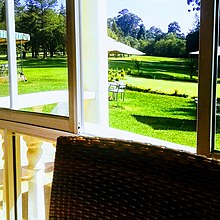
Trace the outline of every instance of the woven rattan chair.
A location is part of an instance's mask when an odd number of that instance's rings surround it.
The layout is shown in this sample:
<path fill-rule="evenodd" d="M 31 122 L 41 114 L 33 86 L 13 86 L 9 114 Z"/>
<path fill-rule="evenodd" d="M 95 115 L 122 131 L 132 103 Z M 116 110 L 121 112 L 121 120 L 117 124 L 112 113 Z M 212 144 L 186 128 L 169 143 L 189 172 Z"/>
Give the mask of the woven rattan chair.
<path fill-rule="evenodd" d="M 151 145 L 112 139 L 91 138 L 79 137 L 60 137 L 57 141 L 57 145 L 54 174 L 52 188 L 50 210 L 50 219 L 151 219 L 187 219 L 211 219 L 215 220 L 220 219 L 220 164 L 217 160 L 213 160 L 200 156 L 188 153 Z"/>

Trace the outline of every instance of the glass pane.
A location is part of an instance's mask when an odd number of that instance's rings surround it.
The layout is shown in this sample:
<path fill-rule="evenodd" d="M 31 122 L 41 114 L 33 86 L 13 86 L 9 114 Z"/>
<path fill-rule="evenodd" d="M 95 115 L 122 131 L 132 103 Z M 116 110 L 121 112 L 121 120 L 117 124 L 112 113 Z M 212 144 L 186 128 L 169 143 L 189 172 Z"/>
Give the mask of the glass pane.
<path fill-rule="evenodd" d="M 21 172 L 21 182 L 22 204 L 22 215 L 23 219 L 31 219 L 35 217 L 37 219 L 44 219 L 44 215 L 48 220 L 49 209 L 49 205 L 51 189 L 53 170 L 54 165 L 55 149 L 54 144 L 41 139 L 30 136 L 21 136 L 20 143 Z"/>
<path fill-rule="evenodd" d="M 51 114 L 68 116 L 68 72 L 67 67 L 66 42 L 66 10 L 64 5 L 57 1 L 45 1 L 45 5 L 40 1 L 15 1 L 15 18 L 16 40 L 16 54 L 17 70 L 18 92 L 18 98 L 17 98 L 19 110 Z M 4 72 L 6 78 L 8 79 L 8 72 L 5 70 L 8 63 L 6 51 L 2 49 L 2 53 L 0 63 L 2 66 L 2 75 Z M 0 96 L 8 96 L 8 82 L 0 82 L 1 91 Z M 1 35 L 0 31 L 0 38 L 7 41 L 7 35 Z M 12 88 L 16 92 L 16 88 Z M 5 19 L 3 23 L 5 26 Z"/>
<path fill-rule="evenodd" d="M 158 2 L 140 1 L 114 1 L 108 0 L 107 5 L 108 17 L 107 21 L 108 27 L 108 52 L 109 56 L 108 61 L 109 68 L 108 79 L 114 87 L 109 86 L 109 122 L 111 127 L 150 137 L 148 140 L 161 145 L 173 146 L 177 148 L 181 147 L 188 150 L 187 146 L 195 149 L 196 143 L 196 113 L 198 69 L 199 23 L 199 14 L 192 10 L 189 13 L 190 8 L 184 0 L 160 2 L 160 7 L 158 7 Z M 127 84 L 126 90 L 120 88 L 120 84 Z M 175 143 L 174 145 L 169 142 Z"/>
<path fill-rule="evenodd" d="M 0 27 L 4 29 L 2 30 L 0 30 L 0 107 L 8 108 L 10 107 L 9 92 L 9 82 L 8 71 L 8 67 L 7 48 L 7 44 L 5 43 L 6 39 L 5 22 L 0 22 Z M 1 8 L 4 6 L 0 5 L 0 9 Z"/>

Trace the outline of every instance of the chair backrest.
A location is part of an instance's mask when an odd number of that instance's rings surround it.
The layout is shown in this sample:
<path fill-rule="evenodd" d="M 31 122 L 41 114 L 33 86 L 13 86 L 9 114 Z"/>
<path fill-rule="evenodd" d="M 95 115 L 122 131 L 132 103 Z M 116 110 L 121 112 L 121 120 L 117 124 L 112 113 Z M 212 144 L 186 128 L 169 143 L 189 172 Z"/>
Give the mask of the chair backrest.
<path fill-rule="evenodd" d="M 124 92 L 125 92 L 126 88 L 126 84 L 122 83 L 119 83 L 118 86 L 119 91 Z"/>
<path fill-rule="evenodd" d="M 220 163 L 216 160 L 212 160 L 205 157 L 161 147 L 158 147 L 147 144 L 111 139 L 84 137 L 60 137 L 57 141 L 54 174 L 52 186 L 50 213 L 50 219 L 162 219 L 220 219 Z"/>

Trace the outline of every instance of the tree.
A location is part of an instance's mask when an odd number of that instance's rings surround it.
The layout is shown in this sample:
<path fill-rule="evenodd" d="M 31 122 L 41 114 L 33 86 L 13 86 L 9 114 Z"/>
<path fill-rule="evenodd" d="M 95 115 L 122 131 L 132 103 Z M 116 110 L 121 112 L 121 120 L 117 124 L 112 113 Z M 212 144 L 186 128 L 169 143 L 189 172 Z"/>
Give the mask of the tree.
<path fill-rule="evenodd" d="M 155 43 L 155 52 L 158 56 L 173 57 L 184 57 L 186 54 L 186 40 L 178 38 L 174 33 L 168 33 L 166 37 L 165 38 L 160 40 Z"/>
<path fill-rule="evenodd" d="M 187 0 L 187 4 L 191 6 L 193 11 L 199 11 L 200 9 L 200 2 L 202 1 L 198 0 Z M 191 11 L 190 9 L 189 11 Z"/>
<path fill-rule="evenodd" d="M 173 33 L 177 35 L 180 35 L 181 33 L 181 29 L 178 23 L 178 22 L 175 21 L 175 22 L 170 23 L 168 26 L 168 33 Z"/>
<path fill-rule="evenodd" d="M 154 26 L 153 26 L 148 30 L 146 32 L 146 38 L 149 39 L 154 39 L 155 41 L 159 40 L 164 37 L 164 34 L 161 29 Z"/>
<path fill-rule="evenodd" d="M 198 51 L 199 49 L 199 31 L 191 31 L 186 37 L 186 50 L 188 53 L 194 51 Z"/>
<path fill-rule="evenodd" d="M 124 35 L 121 29 L 117 26 L 116 22 L 116 18 L 108 18 L 107 21 L 108 32 L 108 36 L 112 37 L 113 39 L 118 40 L 122 38 L 123 38 Z"/>
<path fill-rule="evenodd" d="M 144 49 L 142 51 L 147 55 L 151 56 L 156 55 L 155 53 L 155 49 L 154 44 L 155 46 L 155 40 L 153 39 L 149 39 L 145 41 Z"/>
<path fill-rule="evenodd" d="M 0 29 L 4 29 L 5 31 L 6 27 L 6 11 L 5 0 L 0 0 Z M 20 13 L 22 12 L 23 8 L 21 5 L 20 0 L 14 0 L 15 17 L 16 20 L 16 16 Z"/>
<path fill-rule="evenodd" d="M 52 16 L 50 12 L 52 9 L 55 13 L 55 9 L 54 9 L 57 4 L 57 0 L 26 0 L 25 3 L 24 11 L 23 12 L 20 16 L 16 24 L 19 30 L 20 31 L 28 33 L 31 35 L 31 41 L 29 42 L 31 46 L 32 50 L 32 57 L 37 57 L 39 53 L 40 48 L 42 48 L 45 57 L 47 56 L 48 44 L 47 40 L 48 41 L 47 37 L 48 33 L 49 32 L 47 31 L 52 29 L 48 28 L 48 20 L 49 20 L 48 16 Z"/>
<path fill-rule="evenodd" d="M 61 23 L 59 30 L 57 34 L 58 42 L 58 48 L 57 48 L 58 50 L 63 52 L 63 55 L 65 55 L 66 51 L 66 37 L 67 39 L 66 32 L 66 7 L 65 9 L 62 3 L 61 6 L 61 7 L 59 11 L 59 16 L 61 20 L 60 25 Z"/>
<path fill-rule="evenodd" d="M 146 38 L 146 32 L 144 24 L 142 24 L 141 23 L 140 28 L 137 34 L 137 39 L 140 40 L 140 39 L 143 40 Z"/>
<path fill-rule="evenodd" d="M 65 19 L 63 15 L 62 14 L 58 14 L 53 10 L 51 9 L 46 11 L 45 17 L 44 30 L 45 41 L 46 51 L 47 49 L 50 53 L 50 55 L 51 59 L 54 55 L 54 51 L 55 52 L 59 44 L 63 46 L 62 43 L 65 43 Z M 64 49 L 63 47 L 62 50 Z"/>
<path fill-rule="evenodd" d="M 140 28 L 140 26 L 142 23 L 142 19 L 138 17 L 138 16 L 134 14 L 129 12 L 129 10 L 125 9 L 123 9 L 123 10 L 119 12 L 117 17 L 116 18 L 116 23 L 119 28 L 123 31 L 124 35 L 125 36 L 129 36 L 129 35 L 135 38 L 137 37 L 137 34 Z"/>
<path fill-rule="evenodd" d="M 30 3 L 32 2 L 27 2 L 24 11 L 19 17 L 16 21 L 16 27 L 17 31 L 22 32 L 29 33 L 31 37 L 29 42 L 28 43 L 31 47 L 32 53 L 32 57 L 34 58 L 38 57 L 40 45 L 39 36 L 40 35 L 39 32 L 40 27 L 39 20 L 39 15 L 38 10 L 35 6 Z"/>

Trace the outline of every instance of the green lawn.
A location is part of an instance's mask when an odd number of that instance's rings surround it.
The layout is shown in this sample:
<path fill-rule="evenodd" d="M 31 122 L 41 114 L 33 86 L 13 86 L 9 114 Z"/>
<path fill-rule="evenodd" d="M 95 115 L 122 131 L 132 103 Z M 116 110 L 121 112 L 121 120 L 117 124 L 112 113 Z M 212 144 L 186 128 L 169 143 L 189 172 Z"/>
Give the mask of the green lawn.
<path fill-rule="evenodd" d="M 136 77 L 127 75 L 125 79 L 124 82 L 130 85 L 136 86 L 140 88 L 151 89 L 151 90 L 164 92 L 170 94 L 175 93 L 173 92 L 178 91 L 179 94 L 185 94 L 191 97 L 199 96 L 198 95 L 198 83 L 180 81 L 176 81 L 160 80 L 151 79 Z"/>
<path fill-rule="evenodd" d="M 19 82 L 18 85 L 19 94 L 23 94 L 28 93 L 44 91 L 57 90 L 67 89 L 68 87 L 68 76 L 66 58 L 56 58 L 52 59 L 48 58 L 49 59 L 31 59 L 25 60 L 23 63 L 23 67 L 24 65 L 23 71 L 25 75 L 28 80 L 27 82 Z M 8 87 L 9 87 L 8 83 L 0 83 L 0 96 L 4 96 L 8 95 Z"/>
<path fill-rule="evenodd" d="M 109 101 L 110 117 L 110 126 L 116 128 L 129 131 L 135 133 L 165 140 L 184 145 L 195 147 L 196 145 L 196 105 L 192 100 L 188 98 L 184 98 L 169 96 L 154 94 L 145 93 L 132 91 L 126 91 L 125 102 L 120 102 L 118 107 L 115 101 Z"/>
<path fill-rule="evenodd" d="M 132 57 L 116 58 L 110 58 L 109 61 L 109 68 L 122 68 L 126 71 L 129 67 L 130 68 L 133 74 L 137 76 L 137 70 L 135 69 L 133 59 L 138 59 L 136 60 L 141 61 L 141 66 L 140 71 L 141 75 L 145 77 L 145 78 L 158 79 L 163 79 L 189 80 L 190 78 L 190 73 L 189 69 L 187 65 L 187 59 L 177 58 L 166 58 L 162 57 L 144 56 L 130 56 Z"/>
<path fill-rule="evenodd" d="M 110 126 L 116 128 L 140 134 L 165 140 L 184 145 L 196 147 L 196 106 L 191 97 L 197 96 L 197 83 L 183 81 L 183 79 L 189 79 L 189 74 L 187 74 L 186 62 L 185 59 L 177 59 L 153 57 L 136 57 L 142 60 L 142 77 L 145 73 L 147 78 L 127 75 L 125 81 L 129 84 L 139 87 L 167 93 L 172 93 L 176 90 L 181 94 L 186 94 L 190 97 L 185 98 L 162 95 L 130 91 L 126 90 L 125 102 L 118 106 L 114 101 L 109 101 L 110 117 Z M 24 73 L 28 80 L 27 82 L 19 82 L 19 94 L 44 91 L 67 89 L 67 69 L 66 58 L 56 58 L 52 59 L 30 59 L 24 60 Z M 134 72 L 132 57 L 125 58 L 109 59 L 109 66 L 113 68 L 123 68 L 126 70 L 129 68 Z M 4 96 L 8 95 L 8 83 L 0 83 L 0 96 Z M 217 127 L 217 145 L 220 146 L 220 129 Z M 55 106 L 45 107 L 45 111 L 50 110 Z M 217 117 L 218 123 L 220 126 L 220 121 Z M 154 77 L 150 77 L 152 73 Z"/>
<path fill-rule="evenodd" d="M 118 104 L 114 101 L 109 101 L 110 119 L 110 125 L 111 127 L 129 131 L 135 133 L 168 141 L 183 145 L 194 147 L 196 146 L 196 105 L 194 101 L 190 98 L 186 98 L 162 95 L 138 92 L 134 91 L 126 91 L 125 101 Z M 217 120 L 217 128 L 216 145 L 219 150 L 220 148 L 220 118 L 218 115 Z"/>

